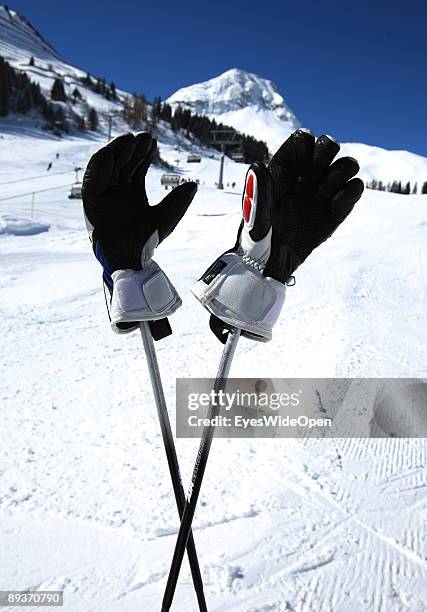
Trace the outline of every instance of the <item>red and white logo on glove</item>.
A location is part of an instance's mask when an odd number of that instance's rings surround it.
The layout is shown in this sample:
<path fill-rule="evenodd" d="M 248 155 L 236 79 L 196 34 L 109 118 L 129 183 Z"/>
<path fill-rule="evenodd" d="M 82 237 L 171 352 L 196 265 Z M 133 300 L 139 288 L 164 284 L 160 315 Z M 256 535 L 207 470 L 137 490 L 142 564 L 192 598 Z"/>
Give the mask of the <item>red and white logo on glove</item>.
<path fill-rule="evenodd" d="M 257 210 L 258 206 L 265 206 L 269 207 L 272 205 L 267 200 L 267 193 L 263 203 L 262 190 L 259 189 L 259 180 L 256 171 L 251 167 L 248 171 L 246 178 L 242 204 L 243 227 L 240 237 L 240 246 L 242 250 L 242 257 L 246 264 L 249 265 L 262 272 L 265 267 L 271 252 L 271 241 L 272 231 L 271 224 L 264 237 L 259 240 L 255 240 L 251 235 L 256 234 L 256 225 L 259 220 L 257 217 Z"/>

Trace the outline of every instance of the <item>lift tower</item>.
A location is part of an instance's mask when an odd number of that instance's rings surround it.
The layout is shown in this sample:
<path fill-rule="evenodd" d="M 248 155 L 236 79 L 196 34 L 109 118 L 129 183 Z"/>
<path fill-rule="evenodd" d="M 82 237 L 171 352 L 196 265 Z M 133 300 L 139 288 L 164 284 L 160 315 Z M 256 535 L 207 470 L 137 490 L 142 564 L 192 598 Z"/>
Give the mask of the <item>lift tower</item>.
<path fill-rule="evenodd" d="M 227 148 L 233 148 L 237 147 L 241 153 L 242 138 L 241 134 L 234 130 L 228 129 L 216 129 L 210 131 L 210 139 L 209 144 L 215 147 L 221 147 L 221 156 L 219 173 L 218 186 L 217 184 L 218 189 L 223 189 L 223 182 L 224 162 L 225 152 Z"/>

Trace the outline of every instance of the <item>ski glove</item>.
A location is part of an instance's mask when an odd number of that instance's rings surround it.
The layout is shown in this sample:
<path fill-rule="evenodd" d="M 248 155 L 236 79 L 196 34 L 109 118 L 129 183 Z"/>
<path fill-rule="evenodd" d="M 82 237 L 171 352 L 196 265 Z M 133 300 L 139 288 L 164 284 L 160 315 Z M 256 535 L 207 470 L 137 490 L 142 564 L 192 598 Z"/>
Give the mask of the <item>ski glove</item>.
<path fill-rule="evenodd" d="M 269 341 L 272 337 L 272 328 L 277 320 L 284 302 L 286 287 L 295 271 L 314 249 L 327 239 L 347 217 L 362 194 L 364 186 L 362 181 L 354 177 L 360 169 L 357 161 L 349 156 L 333 161 L 341 146 L 331 136 L 321 136 L 317 141 L 309 130 L 301 129 L 293 133 L 278 150 L 267 167 L 261 162 L 252 163 L 247 173 L 242 203 L 242 217 L 235 246 L 217 259 L 194 285 L 192 291 L 196 297 L 211 314 L 210 327 L 221 341 L 225 342 L 230 327 L 240 328 L 243 335 L 258 341 Z"/>
<path fill-rule="evenodd" d="M 151 330 L 154 338 L 159 339 L 171 333 L 167 319 L 181 304 L 181 299 L 165 274 L 152 258 L 156 246 L 171 233 L 186 211 L 197 190 L 196 183 L 186 183 L 173 190 L 156 206 L 149 206 L 145 186 L 145 179 L 148 168 L 157 150 L 157 142 L 147 133 L 127 134 L 115 138 L 95 153 L 88 162 L 82 185 L 82 196 L 86 222 L 95 255 L 103 267 L 103 281 L 109 295 L 109 313 L 113 331 L 124 334 L 137 328 L 140 321 L 151 321 Z"/>

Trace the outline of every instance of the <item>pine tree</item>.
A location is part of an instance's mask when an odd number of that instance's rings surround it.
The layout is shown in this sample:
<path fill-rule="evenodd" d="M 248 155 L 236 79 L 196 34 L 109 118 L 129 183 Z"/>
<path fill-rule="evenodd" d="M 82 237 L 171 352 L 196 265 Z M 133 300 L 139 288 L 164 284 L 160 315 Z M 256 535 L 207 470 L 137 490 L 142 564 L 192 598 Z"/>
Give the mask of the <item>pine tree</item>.
<path fill-rule="evenodd" d="M 52 104 L 48 103 L 44 108 L 42 111 L 44 117 L 48 123 L 49 124 L 53 124 L 55 116 L 54 110 Z"/>
<path fill-rule="evenodd" d="M 86 123 L 84 118 L 79 115 L 76 115 L 75 117 L 75 121 L 77 129 L 81 132 L 84 132 L 86 129 Z"/>
<path fill-rule="evenodd" d="M 418 186 L 416 181 L 415 183 L 412 191 L 412 194 L 415 194 L 413 195 L 417 194 L 418 190 Z"/>
<path fill-rule="evenodd" d="M 92 107 L 89 112 L 88 117 L 89 129 L 92 131 L 96 131 L 98 127 L 98 116 L 96 110 Z"/>
<path fill-rule="evenodd" d="M 72 93 L 72 96 L 74 100 L 81 100 L 82 98 L 82 96 L 80 90 L 76 87 L 75 87 Z"/>
<path fill-rule="evenodd" d="M 0 117 L 3 116 L 7 116 L 9 112 L 9 91 L 6 83 L 0 82 Z"/>
<path fill-rule="evenodd" d="M 169 123 L 171 122 L 172 114 L 172 109 L 170 105 L 164 102 L 161 106 L 160 115 L 161 119 Z"/>
<path fill-rule="evenodd" d="M 17 112 L 23 114 L 28 113 L 32 106 L 32 100 L 30 88 L 29 83 L 21 93 L 18 99 L 16 107 Z"/>
<path fill-rule="evenodd" d="M 67 98 L 62 80 L 55 78 L 51 91 L 51 99 L 54 101 L 60 101 L 65 102 Z"/>
<path fill-rule="evenodd" d="M 68 132 L 68 127 L 64 112 L 61 106 L 57 106 L 54 112 L 54 121 L 55 125 L 59 130 L 63 131 Z"/>
<path fill-rule="evenodd" d="M 12 89 L 11 82 L 11 68 L 9 64 L 0 56 L 0 116 L 5 116 L 9 113 L 10 107 L 10 97 Z"/>
<path fill-rule="evenodd" d="M 161 104 L 161 100 L 160 96 L 156 96 L 153 100 L 152 107 L 152 114 L 154 118 L 159 118 L 161 114 L 161 109 L 162 105 Z"/>
<path fill-rule="evenodd" d="M 427 194 L 427 182 L 426 180 L 423 184 L 421 192 L 423 194 Z"/>
<path fill-rule="evenodd" d="M 93 87 L 93 82 L 89 74 L 87 72 L 85 77 L 81 79 L 82 83 L 88 87 L 91 88 Z"/>
<path fill-rule="evenodd" d="M 110 88 L 111 96 L 112 100 L 116 100 L 117 98 L 116 86 L 114 82 L 112 81 L 111 80 Z"/>
<path fill-rule="evenodd" d="M 29 66 L 30 66 L 34 67 L 35 65 L 34 56 L 31 56 L 29 62 Z"/>

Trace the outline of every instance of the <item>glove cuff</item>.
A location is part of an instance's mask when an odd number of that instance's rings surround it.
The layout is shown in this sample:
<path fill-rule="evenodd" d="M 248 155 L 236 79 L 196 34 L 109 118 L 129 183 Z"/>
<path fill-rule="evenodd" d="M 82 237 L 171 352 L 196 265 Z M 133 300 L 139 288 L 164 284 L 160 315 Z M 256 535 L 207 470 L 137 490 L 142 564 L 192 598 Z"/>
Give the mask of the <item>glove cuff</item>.
<path fill-rule="evenodd" d="M 218 258 L 199 280 L 192 286 L 191 291 L 201 304 L 212 314 L 227 324 L 234 326 L 242 330 L 242 335 L 258 341 L 267 341 L 272 339 L 272 329 L 278 318 L 285 300 L 286 286 L 272 278 L 263 276 L 259 271 L 245 264 L 241 257 L 236 252 L 229 252 Z"/>
<path fill-rule="evenodd" d="M 117 324 L 147 321 L 155 321 L 167 317 L 176 311 L 182 304 L 181 299 L 169 279 L 157 263 L 152 260 L 141 270 L 137 271 L 129 269 L 119 270 L 112 273 L 113 285 L 113 292 L 110 312 L 112 329 L 117 333 L 122 333 Z"/>

